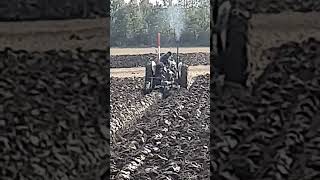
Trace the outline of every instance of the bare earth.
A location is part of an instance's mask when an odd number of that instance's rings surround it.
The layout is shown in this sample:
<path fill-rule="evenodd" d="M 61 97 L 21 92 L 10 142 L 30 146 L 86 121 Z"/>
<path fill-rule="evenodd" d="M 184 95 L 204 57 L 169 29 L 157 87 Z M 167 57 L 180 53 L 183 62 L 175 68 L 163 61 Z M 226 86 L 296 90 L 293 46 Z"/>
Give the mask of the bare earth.
<path fill-rule="evenodd" d="M 83 49 L 97 49 L 106 50 L 109 45 L 108 41 L 109 29 L 108 27 L 110 18 L 100 18 L 96 19 L 83 19 L 63 20 L 41 21 L 4 22 L 0 22 L 0 49 L 4 49 L 6 47 L 10 47 L 14 49 L 21 49 L 31 51 L 45 51 L 55 49 L 67 49 L 74 50 L 79 47 Z"/>
<path fill-rule="evenodd" d="M 298 12 L 283 12 L 279 14 L 262 14 L 254 15 L 250 21 L 251 28 L 250 28 L 248 33 L 250 42 L 248 44 L 248 64 L 249 62 L 248 70 L 250 73 L 248 79 L 248 86 L 252 86 L 260 75 L 264 72 L 265 69 L 271 61 L 263 55 L 265 50 L 274 47 L 278 47 L 290 41 L 300 43 L 305 40 L 312 37 L 318 39 L 319 39 L 320 35 L 320 23 L 319 19 L 320 13 L 318 12 L 310 12 L 306 13 Z"/>
<path fill-rule="evenodd" d="M 111 48 L 110 51 L 111 55 L 130 55 L 143 54 L 156 53 L 156 47 L 153 47 L 149 48 Z M 179 49 L 179 53 L 190 53 L 205 52 L 210 53 L 210 47 L 180 47 Z M 176 47 L 173 47 L 169 48 L 161 48 L 161 52 L 166 52 L 170 51 L 172 52 L 176 52 Z"/>
<path fill-rule="evenodd" d="M 120 78 L 129 77 L 144 77 L 145 73 L 145 68 L 143 67 L 138 67 L 134 68 L 112 68 L 110 69 L 110 73 L 111 77 L 122 77 Z M 192 78 L 193 77 L 210 73 L 210 66 L 208 65 L 200 65 L 198 66 L 189 66 L 188 71 L 188 79 Z"/>

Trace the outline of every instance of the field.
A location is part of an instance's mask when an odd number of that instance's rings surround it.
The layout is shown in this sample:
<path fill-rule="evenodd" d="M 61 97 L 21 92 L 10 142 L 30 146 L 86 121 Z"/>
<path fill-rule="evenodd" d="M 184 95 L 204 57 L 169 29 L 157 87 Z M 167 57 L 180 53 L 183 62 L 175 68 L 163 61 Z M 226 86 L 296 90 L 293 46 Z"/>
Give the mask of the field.
<path fill-rule="evenodd" d="M 317 148 L 319 144 L 319 132 L 320 82 L 319 78 L 320 58 L 320 42 L 314 38 L 310 38 L 300 43 L 290 42 L 265 50 L 270 59 L 270 63 L 253 86 L 251 91 L 227 82 L 219 92 L 219 84 L 214 84 L 217 90 L 210 93 L 215 107 L 209 106 L 208 81 L 208 76 L 197 76 L 188 90 L 175 93 L 168 99 L 163 100 L 154 93 L 148 97 L 134 98 L 139 103 L 149 105 L 136 119 L 127 121 L 112 142 L 111 176 L 117 179 L 185 179 L 209 179 L 209 172 L 205 169 L 209 163 L 208 152 L 200 147 L 207 148 L 208 142 L 211 156 L 211 178 L 218 179 L 300 179 L 309 180 L 319 178 L 319 152 Z M 136 78 L 131 83 L 139 89 L 142 81 L 143 69 L 137 67 L 127 72 Z M 126 94 L 132 95 L 140 92 L 129 86 Z M 113 69 L 112 74 L 121 77 L 123 69 L 119 70 Z M 126 109 L 121 117 L 127 120 L 131 113 Z M 122 102 L 130 102 L 122 94 Z M 213 114 L 211 121 L 209 119 L 210 112 L 208 106 Z M 133 113 L 137 109 L 131 106 Z M 191 73 L 193 68 L 202 66 L 191 67 Z"/>
<path fill-rule="evenodd" d="M 209 131 L 208 124 L 209 80 L 208 75 L 197 77 L 209 73 L 209 54 L 194 53 L 190 55 L 181 55 L 186 59 L 192 57 L 190 62 L 190 89 L 177 92 L 172 97 L 172 101 L 162 99 L 160 94 L 156 92 L 146 96 L 141 94 L 143 79 L 142 61 L 138 60 L 134 67 L 135 76 L 122 66 L 121 57 L 116 69 L 111 68 L 111 111 L 103 100 L 108 91 L 105 87 L 106 80 L 105 72 L 108 67 L 105 46 L 108 40 L 100 41 L 108 34 L 105 30 L 105 18 L 94 20 L 73 20 L 48 22 L 44 21 L 33 22 L 34 27 L 27 23 L 0 22 L 1 31 L 5 36 L 0 37 L 1 44 L 0 48 L 14 47 L 15 51 L 8 49 L 0 52 L 0 68 L 1 72 L 0 83 L 0 95 L 4 101 L 0 108 L 0 129 L 4 132 L 0 138 L 0 143 L 5 146 L 0 150 L 1 159 L 0 174 L 4 179 L 89 179 L 96 179 L 102 175 L 106 176 L 109 168 L 109 133 L 111 129 L 112 146 L 111 153 L 118 153 L 118 159 L 112 154 L 112 175 L 120 176 L 129 169 L 122 163 L 133 164 L 132 158 L 137 157 L 135 152 L 128 156 L 122 150 L 127 149 L 127 143 L 135 143 L 133 139 L 140 140 L 140 136 L 136 136 L 135 131 L 140 130 L 144 123 L 144 129 L 150 128 L 150 132 L 144 130 L 146 144 L 141 146 L 154 151 L 157 147 L 149 143 L 154 137 L 158 118 L 166 118 L 169 125 L 160 125 L 168 130 L 166 135 L 164 131 L 161 135 L 171 141 L 162 141 L 163 147 L 173 142 L 172 137 L 180 138 L 181 143 L 187 143 L 191 139 L 193 146 L 181 148 L 185 153 L 158 169 L 162 173 L 182 173 L 186 176 L 194 174 L 200 170 L 203 177 L 210 173 L 206 172 L 209 166 L 208 142 Z M 199 154 L 203 159 L 198 159 L 198 164 L 189 164 L 196 156 L 193 152 L 195 148 L 203 148 Z M 199 135 L 190 133 L 188 126 L 194 126 L 194 132 L 206 132 L 204 138 L 198 139 Z M 145 171 L 130 171 L 132 177 L 146 177 Z M 180 103 L 177 109 L 172 109 L 176 114 L 171 113 L 164 115 L 169 110 L 161 110 Z M 186 166 L 183 168 L 179 161 L 186 154 L 193 154 L 185 160 Z M 169 149 L 156 154 L 162 157 L 170 157 L 163 154 L 174 151 Z M 107 114 L 111 112 L 111 122 L 104 116 L 107 108 Z M 182 118 L 194 117 L 188 124 Z M 156 156 L 146 156 L 146 159 L 155 160 Z M 183 130 L 181 137 L 178 136 L 176 130 Z M 197 114 L 193 113 L 194 107 L 198 109 Z M 73 50 L 81 45 L 82 50 Z M 137 148 L 136 153 L 144 153 Z M 126 58 L 127 62 L 136 62 Z M 120 78 L 115 72 L 121 72 Z M 111 58 L 111 63 L 118 59 Z M 146 167 L 151 165 L 144 161 Z M 19 107 L 19 112 L 13 107 Z M 174 170 L 166 169 L 172 166 Z M 198 111 L 202 113 L 200 117 Z M 201 66 L 192 66 L 196 64 Z"/>
<path fill-rule="evenodd" d="M 109 28 L 106 28 L 109 24 L 108 18 L 99 18 L 97 19 L 83 19 L 61 20 L 48 21 L 44 20 L 39 21 L 5 22 L 0 22 L 0 48 L 3 49 L 7 47 L 14 47 L 14 49 L 22 49 L 28 51 L 46 51 L 54 49 L 59 50 L 63 49 L 73 51 L 80 47 L 85 50 L 97 49 L 106 51 L 108 40 Z"/>
<path fill-rule="evenodd" d="M 311 38 L 301 43 L 293 42 L 289 42 L 280 46 L 269 49 L 267 53 L 270 57 L 271 62 L 254 85 L 252 92 L 232 84 L 228 83 L 219 91 L 212 92 L 212 98 L 214 105 L 211 126 L 211 145 L 210 149 L 212 174 L 212 178 L 219 180 L 228 177 L 233 177 L 229 179 L 246 179 L 250 180 L 259 179 L 269 180 L 270 179 L 301 179 L 306 180 L 319 179 L 320 175 L 319 170 L 319 162 L 320 154 L 316 147 L 319 147 L 320 123 L 319 119 L 320 101 L 320 81 L 319 77 L 320 59 L 320 41 Z M 213 85 L 219 89 L 219 86 Z"/>
<path fill-rule="evenodd" d="M 210 69 L 208 65 L 189 66 L 188 72 L 189 88 L 176 91 L 172 91 L 170 96 L 163 100 L 161 93 L 156 91 L 144 96 L 142 92 L 144 80 L 144 68 L 142 63 L 136 63 L 130 68 L 111 68 L 111 161 L 111 179 L 187 179 L 209 179 L 209 139 L 210 133 L 209 129 L 210 122 L 209 87 L 210 81 L 209 77 Z M 201 62 L 209 61 L 208 53 L 197 58 L 196 53 L 191 53 L 185 57 L 192 57 L 188 62 L 192 64 L 202 57 L 207 56 Z M 116 58 L 111 58 L 118 67 L 122 65 L 115 60 L 124 61 L 129 61 L 133 56 L 123 55 Z M 142 54 L 132 60 L 139 62 L 141 58 L 149 59 L 153 55 L 147 54 Z"/>
<path fill-rule="evenodd" d="M 143 54 L 156 53 L 157 46 L 152 48 L 111 48 L 110 51 L 111 55 L 132 55 Z M 202 52 L 209 53 L 210 51 L 210 47 L 180 47 L 179 50 L 180 53 L 195 53 Z M 176 52 L 176 47 L 172 47 L 170 48 L 161 48 L 161 52 L 163 52 L 165 53 L 169 51 L 174 52 Z"/>
<path fill-rule="evenodd" d="M 104 52 L 90 51 L 78 51 L 78 55 L 71 51 L 52 51 L 48 53 L 6 50 L 0 52 L 0 96 L 1 100 L 0 111 L 0 170 L 0 179 L 12 180 L 17 179 L 21 180 L 26 179 L 38 180 L 49 179 L 84 179 L 91 180 L 100 175 L 109 163 L 106 157 L 109 152 L 109 119 L 104 118 L 107 107 L 105 102 L 101 101 L 99 97 L 104 97 L 107 91 L 105 87 L 107 80 L 105 75 L 106 57 Z M 77 58 L 71 60 L 70 55 Z"/>
<path fill-rule="evenodd" d="M 181 57 L 189 66 L 189 88 L 175 91 L 165 100 L 158 91 L 144 96 L 141 92 L 143 86 L 144 64 L 147 60 L 156 58 L 155 48 L 111 49 L 111 98 L 111 110 L 104 100 L 109 98 L 106 71 L 109 67 L 106 60 L 109 29 L 108 18 L 92 20 L 40 21 L 24 23 L 0 22 L 0 95 L 0 175 L 1 179 L 38 180 L 48 179 L 81 180 L 111 179 L 162 180 L 206 179 L 225 180 L 283 180 L 320 180 L 320 154 L 319 150 L 320 138 L 320 50 L 318 14 L 302 23 L 298 16 L 291 17 L 297 25 L 288 29 L 289 19 L 278 29 L 273 31 L 274 38 L 261 33 L 270 35 L 270 28 L 276 24 L 263 21 L 267 26 L 257 33 L 258 37 L 264 36 L 268 38 L 257 40 L 260 50 L 266 51 L 264 57 L 269 62 L 254 82 L 252 92 L 227 82 L 221 87 L 209 77 L 209 48 L 180 48 Z M 304 12 L 311 11 L 320 11 L 320 0 L 292 1 L 279 1 L 269 0 L 261 1 L 243 0 L 254 13 L 273 14 L 289 10 Z M 291 37 L 294 42 L 287 43 L 288 38 L 297 28 L 305 32 L 298 36 L 299 43 Z M 276 46 L 272 45 L 265 48 L 274 39 L 278 41 Z M 302 42 L 300 37 L 305 36 L 314 37 Z M 177 50 L 173 48 L 162 48 L 162 52 Z M 287 36 L 280 35 L 279 30 L 286 32 Z M 20 14 L 13 10 L 14 17 Z M 106 118 L 106 113 L 111 115 L 111 119 Z M 78 46 L 83 49 L 74 51 Z M 5 49 L 9 46 L 15 50 Z M 18 7 L 26 10 L 22 5 Z M 210 92 L 210 85 L 214 87 Z"/>

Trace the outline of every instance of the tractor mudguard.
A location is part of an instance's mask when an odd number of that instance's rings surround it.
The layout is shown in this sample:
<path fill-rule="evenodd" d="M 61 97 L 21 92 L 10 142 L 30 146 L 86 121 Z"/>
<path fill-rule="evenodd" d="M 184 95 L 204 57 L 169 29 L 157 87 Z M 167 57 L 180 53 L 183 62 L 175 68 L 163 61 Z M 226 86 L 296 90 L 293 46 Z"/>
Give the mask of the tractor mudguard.
<path fill-rule="evenodd" d="M 238 83 L 244 86 L 246 85 L 247 75 L 246 71 L 247 69 L 247 41 L 248 23 L 248 19 L 250 16 L 248 12 L 241 10 L 229 1 L 225 1 L 220 5 L 215 3 L 215 6 L 220 6 L 215 10 L 218 10 L 215 27 L 216 31 L 217 38 L 217 59 L 213 62 L 216 72 L 221 75 L 225 75 L 225 81 L 229 81 L 231 82 Z"/>
<path fill-rule="evenodd" d="M 151 92 L 154 86 L 153 79 L 152 80 L 153 75 L 152 68 L 152 63 L 147 63 L 145 69 L 145 75 L 144 90 L 144 94 L 147 94 Z"/>
<path fill-rule="evenodd" d="M 179 62 L 178 65 L 178 78 L 182 77 L 181 76 L 182 62 Z"/>
<path fill-rule="evenodd" d="M 154 75 L 156 71 L 156 63 L 153 61 L 151 61 L 152 71 Z"/>
<path fill-rule="evenodd" d="M 219 37 L 221 41 L 221 45 L 223 51 L 224 50 L 226 49 L 227 27 L 229 19 L 229 16 L 231 12 L 231 5 L 230 1 L 226 1 L 222 3 L 218 10 L 218 16 L 216 24 L 216 30 L 219 34 Z"/>
<path fill-rule="evenodd" d="M 247 43 L 248 21 L 243 17 L 237 14 L 231 14 L 229 19 L 228 26 L 226 41 L 226 48 L 224 51 L 224 55 L 223 59 L 224 63 L 225 79 L 227 81 L 236 82 L 241 84 L 245 86 L 247 78 L 247 66 L 248 62 L 247 57 Z"/>

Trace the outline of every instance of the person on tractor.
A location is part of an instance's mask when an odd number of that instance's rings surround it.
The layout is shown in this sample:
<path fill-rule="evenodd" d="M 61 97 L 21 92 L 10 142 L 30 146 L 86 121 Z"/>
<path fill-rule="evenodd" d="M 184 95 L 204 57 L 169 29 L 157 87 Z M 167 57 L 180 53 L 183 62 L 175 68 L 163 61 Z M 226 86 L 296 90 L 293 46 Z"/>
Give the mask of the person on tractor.
<path fill-rule="evenodd" d="M 172 57 L 172 53 L 170 51 L 165 54 L 161 56 L 160 61 L 162 63 L 166 66 L 168 66 L 170 62 Z"/>
<path fill-rule="evenodd" d="M 170 51 L 168 52 L 162 56 L 161 55 L 160 62 L 160 63 L 165 73 L 167 73 L 168 76 L 169 74 L 171 78 L 175 73 L 174 73 L 176 69 L 176 63 L 173 59 L 172 57 L 172 53 Z"/>

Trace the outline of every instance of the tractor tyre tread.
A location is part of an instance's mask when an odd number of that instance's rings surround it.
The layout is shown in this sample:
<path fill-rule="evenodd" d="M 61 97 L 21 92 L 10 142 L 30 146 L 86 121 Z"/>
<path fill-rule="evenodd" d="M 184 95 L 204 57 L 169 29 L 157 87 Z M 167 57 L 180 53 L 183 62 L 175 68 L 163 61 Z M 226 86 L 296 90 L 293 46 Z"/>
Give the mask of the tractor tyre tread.
<path fill-rule="evenodd" d="M 149 81 L 150 83 L 152 79 L 150 78 L 153 76 L 152 69 L 152 65 L 153 64 L 149 63 L 145 66 L 145 77 L 144 90 L 144 94 L 149 94 L 151 91 L 153 87 L 152 83 L 151 85 L 152 86 L 148 89 L 147 90 L 146 85 Z"/>
<path fill-rule="evenodd" d="M 187 78 L 188 76 L 188 66 L 184 64 L 183 63 L 181 70 L 180 82 L 180 86 L 184 88 L 187 88 L 188 84 Z"/>

